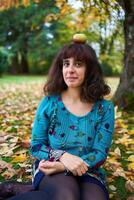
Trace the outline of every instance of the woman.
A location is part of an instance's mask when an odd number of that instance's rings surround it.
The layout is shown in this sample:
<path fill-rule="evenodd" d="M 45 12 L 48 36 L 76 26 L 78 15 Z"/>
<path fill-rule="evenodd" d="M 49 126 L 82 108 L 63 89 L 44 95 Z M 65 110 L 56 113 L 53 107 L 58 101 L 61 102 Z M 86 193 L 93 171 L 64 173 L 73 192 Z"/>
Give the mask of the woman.
<path fill-rule="evenodd" d="M 108 200 L 109 198 L 105 180 L 105 174 L 101 166 L 106 160 L 108 151 L 110 147 L 114 128 L 114 107 L 111 101 L 104 100 L 104 96 L 110 93 L 110 89 L 104 81 L 102 71 L 94 50 L 85 41 L 80 39 L 81 35 L 75 35 L 73 43 L 64 46 L 56 57 L 49 73 L 48 80 L 44 87 L 45 96 L 41 101 L 38 107 L 36 114 L 32 131 L 31 148 L 32 155 L 37 159 L 34 166 L 34 174 L 33 183 L 34 189 L 38 191 L 39 199 L 47 199 L 47 197 L 52 200 L 80 200 Z M 48 195 L 44 197 L 39 194 L 43 192 Z"/>

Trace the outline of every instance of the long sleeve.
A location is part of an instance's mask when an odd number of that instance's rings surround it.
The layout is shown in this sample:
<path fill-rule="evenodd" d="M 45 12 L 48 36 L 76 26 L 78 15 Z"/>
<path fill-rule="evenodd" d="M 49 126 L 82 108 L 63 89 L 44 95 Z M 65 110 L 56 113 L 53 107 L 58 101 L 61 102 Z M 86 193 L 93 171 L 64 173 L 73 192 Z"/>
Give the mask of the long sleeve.
<path fill-rule="evenodd" d="M 59 159 L 60 157 L 65 151 L 59 150 L 54 149 L 49 146 L 48 132 L 51 125 L 51 122 L 54 110 L 54 103 L 50 97 L 46 96 L 41 101 L 37 109 L 33 125 L 32 131 L 31 146 L 30 150 L 32 155 L 36 158 L 40 160 L 44 159 L 46 160 L 55 161 Z"/>
<path fill-rule="evenodd" d="M 105 161 L 107 157 L 108 151 L 111 145 L 114 128 L 114 107 L 112 103 L 113 102 L 107 101 L 105 108 L 105 111 L 101 121 L 100 121 L 96 130 L 96 134 L 92 148 L 91 152 L 87 153 L 89 154 L 84 155 L 81 157 L 84 161 L 88 163 L 90 168 L 96 168 L 103 164 Z"/>
<path fill-rule="evenodd" d="M 49 122 L 50 124 L 49 117 L 47 115 L 46 110 L 51 108 L 50 107 L 49 105 L 50 103 L 48 97 L 44 97 L 41 101 L 37 109 L 33 125 L 32 131 L 31 146 L 30 150 L 32 155 L 38 159 L 40 160 L 45 159 L 47 160 L 48 158 L 49 153 L 50 149 L 48 145 L 48 135 L 47 137 L 49 126 Z"/>

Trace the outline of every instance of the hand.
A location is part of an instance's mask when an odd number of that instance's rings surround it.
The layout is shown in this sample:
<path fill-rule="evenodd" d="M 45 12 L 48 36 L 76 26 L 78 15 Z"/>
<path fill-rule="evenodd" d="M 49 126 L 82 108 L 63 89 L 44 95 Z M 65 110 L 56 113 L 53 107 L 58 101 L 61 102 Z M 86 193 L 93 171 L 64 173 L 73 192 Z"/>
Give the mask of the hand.
<path fill-rule="evenodd" d="M 65 169 L 64 165 L 60 162 L 56 161 L 57 162 L 52 162 L 43 160 L 41 161 L 40 162 L 38 168 L 47 175 L 49 175 L 64 171 Z"/>
<path fill-rule="evenodd" d="M 87 172 L 89 166 L 84 160 L 79 157 L 66 152 L 66 153 L 63 154 L 60 159 L 60 162 L 64 164 L 65 168 L 72 172 L 74 174 L 72 175 L 78 176 L 76 175 L 81 176 Z"/>

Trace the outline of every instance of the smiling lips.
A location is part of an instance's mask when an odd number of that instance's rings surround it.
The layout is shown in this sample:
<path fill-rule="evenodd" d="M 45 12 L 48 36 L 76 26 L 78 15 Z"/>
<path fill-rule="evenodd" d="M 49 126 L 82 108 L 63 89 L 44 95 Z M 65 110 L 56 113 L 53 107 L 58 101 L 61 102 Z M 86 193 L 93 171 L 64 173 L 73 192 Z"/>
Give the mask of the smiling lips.
<path fill-rule="evenodd" d="M 69 82 L 73 82 L 78 78 L 76 77 L 67 77 L 67 79 Z"/>
<path fill-rule="evenodd" d="M 70 80 L 77 79 L 77 77 L 76 77 L 65 77 L 68 79 L 72 79 Z"/>

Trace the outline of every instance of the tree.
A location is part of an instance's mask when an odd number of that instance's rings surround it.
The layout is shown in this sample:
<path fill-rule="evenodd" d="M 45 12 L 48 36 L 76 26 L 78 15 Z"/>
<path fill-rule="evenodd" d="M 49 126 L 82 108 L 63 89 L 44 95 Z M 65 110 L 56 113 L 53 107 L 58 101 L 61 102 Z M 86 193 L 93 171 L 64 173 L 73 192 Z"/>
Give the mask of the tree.
<path fill-rule="evenodd" d="M 123 109 L 130 109 L 134 108 L 134 1 L 128 0 L 111 0 L 113 1 L 107 0 L 102 0 L 104 1 L 96 0 L 81 0 L 83 3 L 84 10 L 86 16 L 89 12 L 87 11 L 95 7 L 96 9 L 96 16 L 100 15 L 100 22 L 103 18 L 103 14 L 106 20 L 108 18 L 111 19 L 112 15 L 112 13 L 116 11 L 117 14 L 121 14 L 123 8 L 125 15 L 125 16 L 123 25 L 124 29 L 125 51 L 124 49 L 124 66 L 123 71 L 120 78 L 120 82 L 116 92 L 114 98 L 115 103 L 121 107 Z M 87 18 L 84 15 L 85 19 Z M 83 12 L 83 10 L 80 11 Z"/>
<path fill-rule="evenodd" d="M 125 13 L 124 28 L 125 45 L 124 58 L 124 67 L 122 75 L 121 73 L 120 83 L 116 92 L 115 97 L 115 102 L 124 109 L 131 109 L 131 111 L 134 107 L 134 1 L 128 0 L 118 0 L 119 3 L 122 7 Z"/>
<path fill-rule="evenodd" d="M 40 46 L 44 45 L 42 49 L 44 48 L 45 49 L 48 44 L 49 39 L 47 37 L 48 31 L 46 26 L 45 28 L 45 23 L 46 19 L 50 13 L 54 15 L 54 14 L 58 12 L 58 8 L 56 8 L 55 3 L 51 0 L 50 0 L 46 2 L 42 1 L 37 4 L 33 2 L 28 7 L 20 6 L 18 8 L 12 7 L 7 10 L 6 9 L 0 12 L 0 21 L 2 22 L 0 25 L 0 45 L 6 48 L 10 48 L 10 51 L 12 51 L 12 61 L 10 69 L 10 73 L 11 72 L 15 74 L 21 73 L 29 73 L 29 52 L 32 52 L 32 47 L 36 52 L 38 55 L 37 50 L 38 47 L 38 52 L 43 54 L 43 50 L 41 53 L 40 51 L 39 44 Z M 38 57 L 34 55 L 37 60 Z M 38 45 L 37 47 L 37 42 L 34 41 L 38 41 Z"/>

